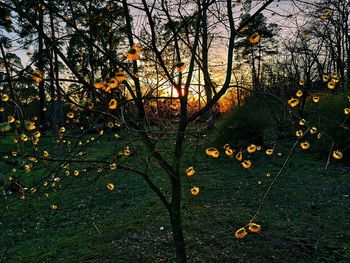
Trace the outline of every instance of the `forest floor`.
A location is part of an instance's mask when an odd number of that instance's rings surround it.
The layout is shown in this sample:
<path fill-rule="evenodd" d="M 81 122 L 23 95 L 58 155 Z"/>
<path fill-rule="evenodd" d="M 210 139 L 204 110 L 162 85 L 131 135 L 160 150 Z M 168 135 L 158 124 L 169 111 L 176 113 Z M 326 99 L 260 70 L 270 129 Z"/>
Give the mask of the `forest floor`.
<path fill-rule="evenodd" d="M 252 169 L 244 170 L 238 162 L 222 154 L 217 160 L 205 156 L 204 148 L 186 155 L 184 168 L 194 165 L 197 172 L 189 181 L 184 180 L 183 211 L 183 222 L 189 262 L 349 262 L 350 254 L 350 167 L 343 163 L 332 162 L 325 171 L 326 161 L 297 149 L 287 166 L 270 191 L 256 222 L 262 226 L 262 231 L 239 240 L 234 237 L 235 231 L 248 223 L 258 207 L 261 199 L 283 163 L 293 142 L 287 142 L 276 147 L 274 156 L 255 155 Z M 170 227 L 167 212 L 157 197 L 148 188 L 140 176 L 118 169 L 111 171 L 108 167 L 98 174 L 96 164 L 90 161 L 94 158 L 107 160 L 118 151 L 111 142 L 113 135 L 107 135 L 82 150 L 76 157 L 86 161 L 69 165 L 70 175 L 66 176 L 64 170 L 57 163 L 43 162 L 28 173 L 20 172 L 20 162 L 16 171 L 22 173 L 25 187 L 35 186 L 38 191 L 26 195 L 23 201 L 17 193 L 0 198 L 0 262 L 174 262 L 174 252 Z M 133 155 L 115 161 L 134 167 L 143 167 L 147 162 L 141 150 L 131 148 Z M 167 178 L 156 165 L 151 163 L 150 176 L 167 196 L 169 192 Z M 0 185 L 4 185 L 10 175 L 11 164 L 2 157 L 0 164 Z M 64 151 L 62 147 L 46 143 L 40 150 L 47 149 L 53 159 Z M 190 195 L 189 184 L 200 186 L 200 194 L 194 197 Z M 0 147 L 2 152 L 8 149 L 8 141 L 0 138 Z M 111 192 L 105 187 L 108 182 L 114 183 L 115 189 Z M 61 180 L 53 185 L 52 173 Z M 72 174 L 75 169 L 81 171 L 77 177 Z M 49 208 L 52 204 L 57 205 L 57 209 Z M 125 145 L 121 139 L 120 150 Z"/>

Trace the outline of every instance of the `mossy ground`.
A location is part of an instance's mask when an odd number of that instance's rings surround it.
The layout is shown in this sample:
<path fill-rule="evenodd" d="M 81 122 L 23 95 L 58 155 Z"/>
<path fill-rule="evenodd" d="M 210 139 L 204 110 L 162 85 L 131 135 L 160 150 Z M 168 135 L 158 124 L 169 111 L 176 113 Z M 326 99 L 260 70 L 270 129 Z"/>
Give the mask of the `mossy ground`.
<path fill-rule="evenodd" d="M 184 179 L 183 212 L 183 225 L 190 262 L 348 262 L 350 255 L 350 167 L 343 163 L 332 162 L 325 171 L 325 160 L 318 159 L 313 155 L 298 149 L 270 192 L 257 221 L 262 227 L 262 233 L 248 235 L 245 239 L 237 240 L 234 236 L 235 230 L 247 224 L 256 210 L 263 195 L 284 161 L 293 142 L 286 142 L 276 147 L 274 156 L 268 157 L 261 153 L 256 154 L 252 169 L 244 171 L 238 162 L 223 155 L 215 160 L 204 155 L 204 148 L 199 148 L 197 153 L 187 153 L 184 167 L 195 166 L 197 172 L 190 180 L 191 184 L 200 186 L 201 192 L 196 198 L 190 195 L 188 181 Z M 111 172 L 107 168 L 101 173 L 96 173 L 96 163 L 78 163 L 70 166 L 70 170 L 78 169 L 82 172 L 77 177 L 64 175 L 64 169 L 57 169 L 57 163 L 48 163 L 32 169 L 29 173 L 22 173 L 27 187 L 40 182 L 37 193 L 27 195 L 25 200 L 20 200 L 15 193 L 6 199 L 1 195 L 0 232 L 0 262 L 174 262 L 174 252 L 168 216 L 160 201 L 148 188 L 140 176 L 117 169 Z M 122 149 L 126 142 L 122 140 L 115 145 L 113 135 L 106 135 L 83 151 L 87 154 L 81 157 L 86 160 L 97 158 L 109 161 L 118 147 Z M 151 177 L 167 195 L 167 179 L 157 166 L 151 163 Z M 146 162 L 141 148 L 135 156 L 115 160 L 134 167 L 143 167 Z M 9 174 L 10 165 L 1 161 L 1 180 L 6 181 Z M 64 151 L 48 141 L 45 145 L 53 157 Z M 50 186 L 50 171 L 54 171 L 61 180 L 54 188 Z M 105 185 L 112 181 L 116 187 L 114 191 L 108 191 Z M 7 150 L 6 141 L 2 138 L 1 151 Z M 58 210 L 50 210 L 50 204 L 58 204 Z M 41 184 L 45 180 L 49 182 L 46 188 Z"/>

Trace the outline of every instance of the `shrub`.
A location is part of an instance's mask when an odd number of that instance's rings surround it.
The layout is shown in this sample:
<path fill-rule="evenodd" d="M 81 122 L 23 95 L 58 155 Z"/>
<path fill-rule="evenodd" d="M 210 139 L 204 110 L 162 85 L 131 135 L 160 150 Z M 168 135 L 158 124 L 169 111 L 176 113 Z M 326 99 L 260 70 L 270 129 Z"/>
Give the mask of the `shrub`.
<path fill-rule="evenodd" d="M 318 141 L 314 148 L 324 154 L 329 152 L 333 142 L 334 144 L 334 149 L 340 149 L 349 151 L 350 141 L 350 132 L 349 130 L 350 120 L 344 113 L 344 108 L 349 106 L 350 104 L 347 97 L 350 94 L 342 94 L 336 95 L 328 94 L 323 96 L 318 104 L 309 103 L 306 108 L 310 113 L 306 118 L 312 126 L 316 126 L 321 133 L 322 139 Z"/>
<path fill-rule="evenodd" d="M 285 111 L 281 105 L 269 98 L 256 96 L 248 97 L 243 105 L 233 109 L 222 117 L 215 126 L 218 133 L 216 140 L 218 144 L 229 142 L 237 145 L 245 145 L 251 143 L 261 145 L 265 143 L 273 142 L 276 138 L 285 136 L 284 130 L 288 122 Z"/>

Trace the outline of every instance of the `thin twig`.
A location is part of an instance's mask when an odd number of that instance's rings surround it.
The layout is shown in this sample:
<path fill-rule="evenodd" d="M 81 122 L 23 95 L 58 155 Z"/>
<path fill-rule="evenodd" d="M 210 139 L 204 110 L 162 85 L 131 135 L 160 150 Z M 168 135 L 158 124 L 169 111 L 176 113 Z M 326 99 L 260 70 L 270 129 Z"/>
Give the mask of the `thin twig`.
<path fill-rule="evenodd" d="M 100 236 L 102 236 L 102 234 L 98 227 L 97 226 L 93 220 L 93 223 L 92 221 L 93 225 Z"/>
<path fill-rule="evenodd" d="M 334 141 L 332 141 L 331 149 L 330 149 L 327 160 L 324 170 L 327 170 L 330 163 L 331 154 L 334 146 Z"/>
<path fill-rule="evenodd" d="M 283 164 L 272 182 L 271 182 L 264 195 L 262 199 L 256 212 L 249 222 L 250 223 L 254 222 L 260 212 L 261 209 L 272 187 L 282 173 L 286 166 L 290 160 L 293 152 L 294 152 L 295 148 L 298 144 L 300 140 L 298 139 L 293 145 Z"/>

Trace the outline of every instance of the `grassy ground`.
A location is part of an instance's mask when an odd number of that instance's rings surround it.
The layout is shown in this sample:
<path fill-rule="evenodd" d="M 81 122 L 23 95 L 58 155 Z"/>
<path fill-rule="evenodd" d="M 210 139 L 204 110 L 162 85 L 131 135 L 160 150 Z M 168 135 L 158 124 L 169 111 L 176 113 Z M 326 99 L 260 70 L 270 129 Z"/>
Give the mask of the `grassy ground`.
<path fill-rule="evenodd" d="M 350 168 L 343 163 L 331 163 L 328 170 L 324 170 L 325 163 L 298 149 L 286 169 L 272 189 L 257 221 L 263 228 L 262 233 L 249 235 L 241 240 L 234 239 L 234 231 L 246 224 L 255 212 L 264 193 L 285 159 L 292 143 L 287 143 L 274 151 L 282 153 L 268 158 L 262 154 L 256 155 L 253 168 L 249 171 L 243 170 L 239 163 L 224 156 L 214 159 L 206 157 L 202 148 L 197 154 L 190 153 L 185 157 L 185 167 L 194 165 L 198 172 L 191 179 L 191 185 L 200 185 L 201 193 L 196 197 L 189 196 L 188 183 L 184 181 L 183 223 L 190 262 L 350 262 Z M 35 164 L 30 173 L 21 172 L 26 187 L 40 186 L 35 194 L 27 194 L 23 201 L 15 194 L 0 198 L 0 262 L 174 262 L 174 254 L 170 228 L 166 212 L 159 200 L 147 187 L 140 176 L 117 169 L 111 172 L 107 167 L 99 174 L 95 163 L 88 163 L 71 165 L 69 170 L 79 169 L 79 176 L 65 176 L 62 168 L 58 168 L 56 163 Z M 102 158 L 108 161 L 124 147 L 124 140 L 113 145 L 114 136 L 108 135 L 84 150 L 81 156 L 77 151 L 76 157 L 85 159 Z M 126 159 L 120 158 L 116 162 L 143 168 L 146 161 L 140 158 L 142 150 Z M 151 174 L 152 179 L 167 193 L 167 179 L 155 164 Z M 61 156 L 67 148 L 55 146 L 48 140 L 41 150 L 48 149 L 51 157 Z M 0 164 L 2 183 L 7 180 L 11 166 L 3 160 Z M 7 141 L 3 138 L 0 145 L 1 151 L 8 150 Z M 114 191 L 108 191 L 105 185 L 112 181 L 116 187 Z M 51 173 L 61 180 L 51 187 Z M 58 210 L 49 209 L 51 204 L 57 204 Z M 42 186 L 46 180 L 49 186 Z"/>

